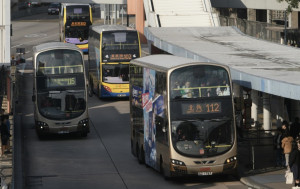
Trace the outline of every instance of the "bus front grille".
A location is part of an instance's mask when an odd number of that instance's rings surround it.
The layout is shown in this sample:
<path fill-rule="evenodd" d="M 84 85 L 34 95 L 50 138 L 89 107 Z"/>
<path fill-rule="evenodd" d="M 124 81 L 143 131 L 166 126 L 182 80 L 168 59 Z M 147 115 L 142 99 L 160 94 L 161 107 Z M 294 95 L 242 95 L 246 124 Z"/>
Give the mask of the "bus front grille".
<path fill-rule="evenodd" d="M 206 165 L 215 163 L 215 160 L 211 160 L 209 161 L 194 161 L 195 164 L 202 165 Z"/>

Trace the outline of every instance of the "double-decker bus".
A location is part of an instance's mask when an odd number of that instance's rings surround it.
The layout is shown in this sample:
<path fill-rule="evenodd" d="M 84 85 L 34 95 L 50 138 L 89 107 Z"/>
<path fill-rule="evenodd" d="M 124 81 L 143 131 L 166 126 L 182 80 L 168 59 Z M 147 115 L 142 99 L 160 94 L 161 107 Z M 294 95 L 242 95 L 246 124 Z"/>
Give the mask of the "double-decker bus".
<path fill-rule="evenodd" d="M 117 25 L 94 25 L 90 27 L 89 38 L 89 81 L 91 90 L 89 94 L 96 93 L 98 97 L 102 98 L 113 97 L 129 97 L 129 64 L 130 60 L 137 58 L 141 56 L 141 49 L 140 44 L 139 35 L 137 31 L 123 26 Z"/>
<path fill-rule="evenodd" d="M 92 13 L 91 6 L 88 4 L 66 3 L 62 3 L 61 6 L 60 17 L 59 15 L 60 40 L 61 42 L 70 43 L 77 45 L 84 53 L 88 53 L 88 44 L 89 28 L 91 24 L 92 26 Z"/>
<path fill-rule="evenodd" d="M 89 131 L 89 119 L 87 103 L 87 83 L 85 77 L 84 61 L 82 52 L 79 48 L 72 44 L 57 42 L 52 42 L 43 44 L 33 47 L 33 63 L 34 67 L 33 88 L 33 95 L 32 99 L 34 103 L 34 111 L 35 127 L 38 135 L 41 137 L 47 134 L 54 133 L 62 134 L 75 132 L 79 133 L 83 136 L 86 136 Z"/>
<path fill-rule="evenodd" d="M 130 66 L 130 97 L 131 135 L 131 148 L 133 155 L 137 157 L 138 161 L 147 165 L 163 173 L 165 177 L 196 175 L 201 176 L 221 173 L 236 174 L 237 160 L 237 141 L 232 91 L 232 85 L 229 68 L 223 65 L 212 63 L 205 63 L 171 55 L 151 55 L 138 59 L 132 60 Z"/>

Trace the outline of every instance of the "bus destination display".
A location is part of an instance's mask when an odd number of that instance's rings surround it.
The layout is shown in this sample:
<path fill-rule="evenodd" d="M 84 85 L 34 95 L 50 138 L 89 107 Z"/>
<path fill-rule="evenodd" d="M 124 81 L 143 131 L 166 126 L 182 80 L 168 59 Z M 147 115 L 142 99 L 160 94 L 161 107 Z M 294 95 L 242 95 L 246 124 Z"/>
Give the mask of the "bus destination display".
<path fill-rule="evenodd" d="M 48 78 L 47 81 L 47 87 L 60 87 L 75 86 L 76 84 L 76 77 L 71 77 L 67 78 Z"/>
<path fill-rule="evenodd" d="M 87 25 L 86 22 L 73 22 L 72 21 L 71 26 L 86 26 Z"/>
<path fill-rule="evenodd" d="M 221 113 L 221 102 L 211 102 L 207 103 L 182 103 L 181 107 L 183 116 L 184 115 L 201 114 L 219 113 Z"/>

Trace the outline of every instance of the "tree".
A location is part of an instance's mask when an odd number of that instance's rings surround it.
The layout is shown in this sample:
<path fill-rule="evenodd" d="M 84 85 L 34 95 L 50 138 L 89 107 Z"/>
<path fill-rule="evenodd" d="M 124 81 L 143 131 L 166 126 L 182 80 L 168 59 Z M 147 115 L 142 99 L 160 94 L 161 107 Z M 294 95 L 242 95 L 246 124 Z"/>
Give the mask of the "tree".
<path fill-rule="evenodd" d="M 298 8 L 298 7 L 300 0 L 276 0 L 279 2 L 283 2 L 284 1 L 288 3 L 288 7 L 286 9 L 287 12 L 292 12 L 293 7 L 294 8 Z"/>

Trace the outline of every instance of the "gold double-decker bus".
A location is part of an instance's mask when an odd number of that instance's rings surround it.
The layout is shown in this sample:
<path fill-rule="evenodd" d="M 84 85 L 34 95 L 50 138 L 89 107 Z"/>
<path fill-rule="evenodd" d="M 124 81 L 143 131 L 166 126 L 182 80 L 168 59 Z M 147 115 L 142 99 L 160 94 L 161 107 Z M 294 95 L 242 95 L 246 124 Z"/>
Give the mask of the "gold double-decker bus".
<path fill-rule="evenodd" d="M 212 63 L 205 63 L 171 55 L 151 55 L 138 59 L 132 60 L 130 64 L 130 99 L 131 133 L 131 149 L 133 154 L 141 163 L 145 163 L 149 166 L 163 173 L 165 177 L 192 175 L 212 175 L 220 173 L 236 173 L 237 163 L 237 140 L 235 122 L 234 104 L 232 93 L 232 83 L 229 68 L 223 65 Z"/>
<path fill-rule="evenodd" d="M 79 133 L 83 136 L 87 136 L 90 130 L 89 125 L 89 119 L 87 103 L 87 84 L 85 76 L 85 72 L 83 54 L 79 48 L 72 44 L 57 42 L 51 42 L 38 45 L 33 48 L 33 63 L 34 67 L 33 88 L 33 95 L 32 99 L 34 103 L 34 112 L 35 126 L 37 133 L 40 137 L 52 133 L 56 134 Z"/>

